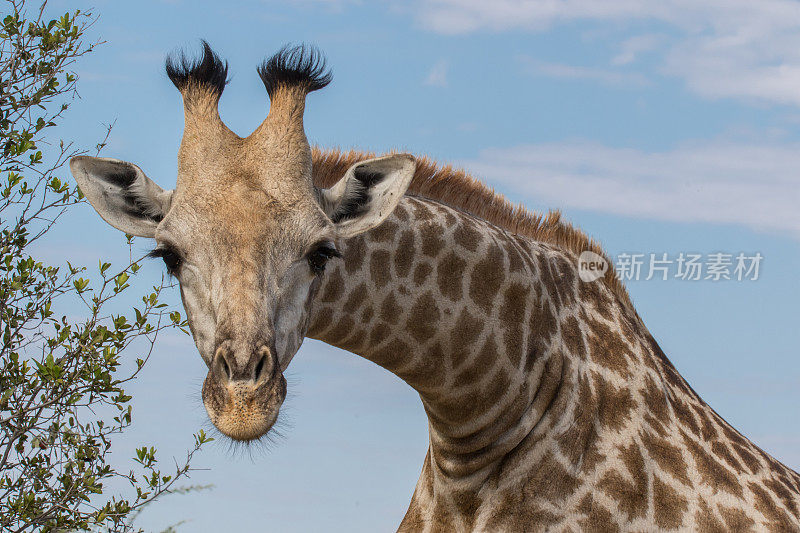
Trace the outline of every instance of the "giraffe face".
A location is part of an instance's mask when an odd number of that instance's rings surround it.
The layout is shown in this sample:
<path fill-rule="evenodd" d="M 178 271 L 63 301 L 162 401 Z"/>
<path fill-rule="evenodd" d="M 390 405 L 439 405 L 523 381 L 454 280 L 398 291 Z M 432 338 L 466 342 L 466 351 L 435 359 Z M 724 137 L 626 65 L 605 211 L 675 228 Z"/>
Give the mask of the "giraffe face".
<path fill-rule="evenodd" d="M 290 195 L 290 201 L 249 183 L 232 180 L 225 191 L 178 193 L 169 211 L 155 231 L 156 253 L 164 258 L 168 268 L 179 282 L 182 300 L 196 345 L 209 370 L 202 389 L 203 402 L 210 418 L 221 432 L 236 440 L 249 440 L 260 437 L 272 427 L 287 392 L 283 373 L 302 343 L 305 333 L 310 302 L 328 259 L 336 257 L 336 229 L 312 196 Z"/>
<path fill-rule="evenodd" d="M 194 151 L 181 148 L 178 185 L 174 191 L 164 191 L 133 164 L 111 159 L 79 157 L 72 160 L 71 169 L 87 198 L 107 222 L 127 233 L 154 238 L 157 246 L 151 255 L 161 257 L 178 283 L 196 347 L 209 369 L 203 387 L 203 402 L 213 423 L 224 434 L 236 440 L 251 440 L 261 437 L 273 426 L 287 391 L 283 373 L 303 341 L 307 329 L 310 306 L 327 261 L 337 259 L 337 242 L 373 228 L 391 213 L 408 186 L 415 169 L 414 158 L 402 154 L 367 160 L 353 165 L 331 189 L 314 190 L 309 172 L 302 180 L 289 178 L 296 166 L 272 157 L 261 166 L 246 166 L 247 157 L 220 156 L 213 165 L 208 162 L 210 151 Z M 309 155 L 307 144 L 298 150 Z"/>

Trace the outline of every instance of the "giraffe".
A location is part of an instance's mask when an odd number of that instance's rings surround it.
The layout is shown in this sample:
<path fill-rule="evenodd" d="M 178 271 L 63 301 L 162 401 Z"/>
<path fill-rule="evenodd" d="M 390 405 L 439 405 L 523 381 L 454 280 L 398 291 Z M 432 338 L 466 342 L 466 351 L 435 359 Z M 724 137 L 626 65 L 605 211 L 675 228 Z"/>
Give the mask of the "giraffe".
<path fill-rule="evenodd" d="M 597 281 L 580 280 L 577 256 L 587 249 L 606 258 L 598 244 L 551 212 L 543 217 L 513 204 L 464 172 L 400 152 L 386 155 L 310 148 L 302 125 L 306 96 L 332 81 L 323 58 L 313 48 L 284 48 L 257 69 L 272 102 L 266 119 L 249 137 L 238 137 L 222 123 L 217 106 L 227 80 L 227 65 L 203 42 L 203 55 L 195 61 L 182 56 L 167 60 L 167 73 L 183 96 L 185 119 L 175 190 L 163 190 L 136 165 L 109 158 L 76 157 L 70 167 L 83 193 L 104 220 L 126 233 L 156 239 L 153 256 L 162 258 L 179 285 L 195 343 L 209 370 L 201 391 L 208 416 L 222 434 L 248 442 L 266 435 L 275 422 L 286 394 L 285 370 L 307 336 L 365 357 L 401 378 L 418 393 L 429 421 L 429 449 L 400 531 L 800 531 L 800 476 L 738 433 L 696 394 L 663 353 L 638 314 L 612 267 Z"/>

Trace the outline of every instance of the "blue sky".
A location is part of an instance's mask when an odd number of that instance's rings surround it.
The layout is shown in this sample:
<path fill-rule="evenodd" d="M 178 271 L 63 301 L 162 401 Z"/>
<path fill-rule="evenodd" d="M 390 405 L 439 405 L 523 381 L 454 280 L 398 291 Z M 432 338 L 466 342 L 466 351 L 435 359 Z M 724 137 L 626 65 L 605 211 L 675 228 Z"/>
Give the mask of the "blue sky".
<path fill-rule="evenodd" d="M 398 148 L 464 167 L 509 197 L 534 209 L 556 208 L 603 243 L 609 253 L 760 253 L 764 256 L 758 281 L 628 281 L 628 286 L 641 317 L 682 374 L 716 410 L 758 444 L 795 469 L 800 468 L 800 366 L 797 346 L 800 251 L 800 38 L 800 3 L 788 0 L 668 0 L 640 2 L 625 0 L 544 2 L 456 0 L 422 0 L 415 2 L 288 1 L 142 1 L 132 2 L 96 1 L 93 6 L 100 17 L 90 34 L 107 42 L 79 64 L 81 98 L 65 118 L 59 135 L 91 147 L 102 137 L 104 123 L 117 121 L 105 155 L 135 162 L 163 186 L 173 186 L 183 119 L 179 95 L 163 73 L 163 56 L 181 46 L 193 50 L 202 36 L 230 63 L 232 80 L 221 101 L 221 116 L 234 131 L 245 136 L 263 120 L 269 103 L 254 66 L 285 43 L 306 41 L 324 50 L 334 71 L 334 83 L 309 97 L 305 122 L 309 138 L 320 145 L 381 151 Z M 139 525 L 151 530 L 185 519 L 183 530 L 354 531 L 391 530 L 400 522 L 411 496 L 427 446 L 426 421 L 416 394 L 395 377 L 356 356 L 308 341 L 292 364 L 284 435 L 268 450 L 233 452 L 220 441 L 198 457 L 192 483 L 216 485 L 210 492 L 168 498 L 143 513 Z M 182 453 L 197 429 L 208 425 L 198 394 L 206 370 L 189 337 L 165 335 L 135 386 L 135 427 L 116 447 L 121 462 L 141 443 L 156 444 L 165 460 Z M 100 221 L 88 205 L 72 211 L 41 250 L 48 259 L 95 265 L 99 257 L 123 260 L 127 253 L 123 236 Z M 162 265 L 150 262 L 139 283 L 142 290 L 160 277 Z M 52 1 L 53 12 L 79 7 L 78 3 Z M 145 251 L 149 244 L 139 239 L 136 250 Z"/>

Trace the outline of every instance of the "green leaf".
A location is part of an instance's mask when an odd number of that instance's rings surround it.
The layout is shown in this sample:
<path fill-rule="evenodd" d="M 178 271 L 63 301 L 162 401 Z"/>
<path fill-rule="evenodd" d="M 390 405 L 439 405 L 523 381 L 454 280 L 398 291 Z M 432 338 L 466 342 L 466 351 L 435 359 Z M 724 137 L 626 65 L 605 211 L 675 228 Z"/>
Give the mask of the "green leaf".
<path fill-rule="evenodd" d="M 78 292 L 79 293 L 80 293 L 84 292 L 90 281 L 87 279 L 81 278 L 79 278 L 73 281 L 73 285 Z"/>

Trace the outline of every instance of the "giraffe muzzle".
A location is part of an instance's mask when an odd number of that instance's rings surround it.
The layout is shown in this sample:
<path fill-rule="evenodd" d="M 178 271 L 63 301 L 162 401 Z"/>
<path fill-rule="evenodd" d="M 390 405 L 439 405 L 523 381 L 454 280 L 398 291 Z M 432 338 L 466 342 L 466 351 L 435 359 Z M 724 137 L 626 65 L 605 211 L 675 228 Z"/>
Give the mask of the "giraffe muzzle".
<path fill-rule="evenodd" d="M 286 381 L 280 370 L 272 351 L 265 345 L 260 346 L 242 363 L 242 358 L 237 358 L 229 343 L 225 342 L 217 349 L 203 387 L 202 394 L 204 405 L 213 424 L 225 435 L 237 441 L 250 441 L 264 436 L 272 427 L 276 421 L 282 404 L 286 395 Z"/>

